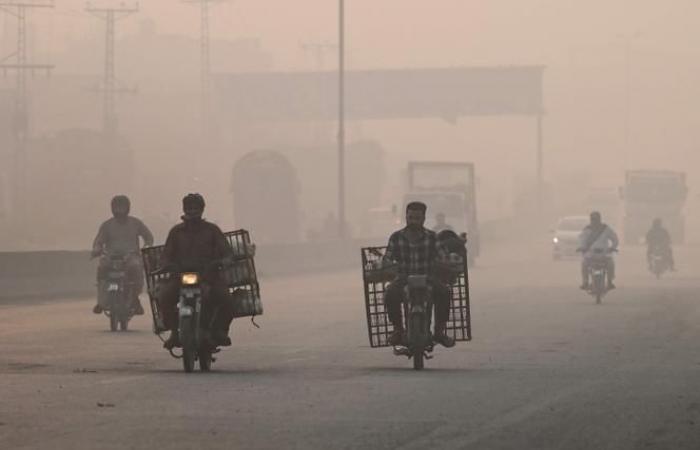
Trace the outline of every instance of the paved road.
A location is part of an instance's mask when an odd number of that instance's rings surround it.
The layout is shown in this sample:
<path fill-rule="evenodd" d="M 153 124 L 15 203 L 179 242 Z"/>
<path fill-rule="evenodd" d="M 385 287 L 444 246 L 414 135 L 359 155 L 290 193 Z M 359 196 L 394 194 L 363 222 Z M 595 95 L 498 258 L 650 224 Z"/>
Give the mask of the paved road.
<path fill-rule="evenodd" d="M 233 347 L 222 353 L 213 373 L 184 374 L 151 333 L 147 317 L 132 321 L 133 331 L 116 335 L 106 331 L 106 320 L 89 314 L 91 301 L 77 299 L 43 304 L 0 306 L 0 449 L 50 448 L 55 449 L 320 449 L 431 448 L 472 449 L 700 449 L 700 276 L 700 248 L 678 252 L 680 272 L 657 282 L 644 273 L 639 249 L 621 255 L 619 287 L 599 307 L 577 289 L 577 262 L 553 263 L 545 252 L 534 253 L 520 249 L 487 254 L 472 274 L 474 341 L 449 350 L 439 349 L 423 373 L 411 370 L 409 360 L 392 356 L 389 350 L 368 348 L 360 282 L 356 272 L 268 280 L 263 284 L 266 313 L 258 331 L 246 319 L 236 325 Z"/>

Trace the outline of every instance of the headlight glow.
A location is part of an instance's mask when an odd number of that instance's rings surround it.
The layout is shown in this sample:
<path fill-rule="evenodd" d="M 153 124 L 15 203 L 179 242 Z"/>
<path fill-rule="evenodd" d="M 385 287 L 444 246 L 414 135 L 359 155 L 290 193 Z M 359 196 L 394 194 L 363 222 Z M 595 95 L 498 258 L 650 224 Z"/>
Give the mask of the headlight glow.
<path fill-rule="evenodd" d="M 556 244 L 560 241 L 559 240 L 558 237 L 554 237 L 553 239 L 553 243 Z"/>
<path fill-rule="evenodd" d="M 183 273 L 181 279 L 183 285 L 194 285 L 198 284 L 199 280 L 199 277 L 197 273 Z"/>

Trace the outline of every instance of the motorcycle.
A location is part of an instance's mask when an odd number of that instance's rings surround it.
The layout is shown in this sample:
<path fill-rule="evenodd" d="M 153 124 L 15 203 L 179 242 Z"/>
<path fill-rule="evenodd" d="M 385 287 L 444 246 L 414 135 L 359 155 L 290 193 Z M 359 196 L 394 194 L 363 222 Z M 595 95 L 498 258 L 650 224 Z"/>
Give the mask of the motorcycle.
<path fill-rule="evenodd" d="M 195 362 L 199 361 L 200 371 L 209 371 L 215 359 L 212 355 L 221 351 L 211 338 L 210 334 L 211 324 L 202 324 L 202 290 L 200 273 L 194 272 L 185 272 L 180 275 L 181 283 L 179 301 L 177 306 L 179 322 L 178 329 L 182 350 L 182 359 L 185 372 L 192 372 L 195 366 Z"/>
<path fill-rule="evenodd" d="M 660 279 L 663 274 L 670 269 L 670 266 L 667 258 L 665 254 L 657 248 L 653 248 L 651 253 L 649 262 L 650 268 L 651 273 L 655 275 L 657 279 Z"/>
<path fill-rule="evenodd" d="M 608 293 L 608 271 L 609 255 L 616 250 L 613 250 L 594 249 L 589 266 L 589 272 L 590 282 L 588 290 L 588 293 L 596 299 L 596 304 L 602 304 L 602 298 Z"/>
<path fill-rule="evenodd" d="M 432 335 L 430 331 L 433 306 L 432 289 L 428 283 L 428 277 L 424 275 L 412 275 L 407 277 L 407 283 L 404 289 L 404 329 L 406 333 L 404 341 L 406 345 L 394 346 L 394 354 L 398 356 L 406 356 L 412 359 L 414 369 L 419 370 L 424 369 L 424 359 L 432 359 L 432 353 L 434 346 Z"/>
<path fill-rule="evenodd" d="M 104 314 L 110 319 L 110 330 L 114 332 L 119 330 L 123 331 L 127 331 L 129 322 L 134 315 L 133 304 L 133 289 L 134 283 L 128 279 L 128 275 L 126 269 L 129 255 L 118 253 L 107 253 L 101 256 L 107 260 L 106 278 L 102 280 L 100 288 L 103 294 L 106 298 L 104 308 Z"/>

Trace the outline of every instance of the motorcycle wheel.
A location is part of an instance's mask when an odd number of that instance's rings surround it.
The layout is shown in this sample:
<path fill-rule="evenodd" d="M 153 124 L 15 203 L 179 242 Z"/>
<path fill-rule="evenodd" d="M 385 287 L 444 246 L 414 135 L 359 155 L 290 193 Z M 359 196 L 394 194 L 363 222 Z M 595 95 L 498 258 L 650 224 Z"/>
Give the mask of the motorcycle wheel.
<path fill-rule="evenodd" d="M 209 372 L 211 369 L 212 357 L 211 352 L 207 349 L 202 349 L 199 354 L 199 367 L 202 372 Z"/>
<path fill-rule="evenodd" d="M 109 315 L 110 323 L 110 329 L 113 333 L 114 332 L 118 331 L 118 320 L 116 314 L 115 314 L 111 311 Z"/>
<path fill-rule="evenodd" d="M 182 345 L 182 358 L 184 371 L 188 373 L 192 372 L 194 369 L 196 356 L 196 352 L 194 338 L 194 333 L 192 327 L 192 317 L 180 317 L 180 338 Z"/>
<path fill-rule="evenodd" d="M 425 343 L 418 339 L 414 339 L 414 342 L 411 342 L 412 352 L 413 366 L 415 370 L 422 370 L 424 367 L 424 353 Z M 415 313 L 410 320 L 409 327 L 409 336 L 423 336 L 423 317 Z"/>
<path fill-rule="evenodd" d="M 603 277 L 597 276 L 599 277 L 594 277 L 594 287 L 593 285 L 596 300 L 596 304 L 601 304 L 604 290 L 603 284 L 604 282 L 604 277 Z"/>
<path fill-rule="evenodd" d="M 121 331 L 128 331 L 128 324 L 129 320 L 128 317 L 122 317 L 119 321 L 119 327 Z"/>

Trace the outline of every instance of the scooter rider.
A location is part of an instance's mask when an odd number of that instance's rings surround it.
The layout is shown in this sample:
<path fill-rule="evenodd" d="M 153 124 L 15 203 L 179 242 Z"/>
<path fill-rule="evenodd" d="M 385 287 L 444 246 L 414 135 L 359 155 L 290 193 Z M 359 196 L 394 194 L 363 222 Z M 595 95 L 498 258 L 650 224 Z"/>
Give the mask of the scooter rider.
<path fill-rule="evenodd" d="M 618 236 L 612 228 L 602 222 L 602 218 L 599 212 L 595 211 L 590 214 L 590 224 L 584 228 L 579 238 L 579 246 L 578 250 L 583 254 L 583 259 L 581 268 L 582 278 L 582 282 L 581 289 L 586 290 L 589 288 L 589 275 L 591 263 L 596 251 L 603 251 L 607 260 L 608 289 L 614 289 L 615 269 L 614 259 L 610 255 L 611 252 L 616 251 L 619 244 Z"/>
<path fill-rule="evenodd" d="M 673 254 L 672 243 L 670 234 L 663 226 L 662 221 L 659 217 L 653 220 L 651 229 L 648 232 L 646 236 L 647 250 L 647 260 L 649 268 L 651 269 L 651 258 L 656 251 L 667 261 L 671 271 L 675 271 L 675 266 Z"/>
<path fill-rule="evenodd" d="M 106 254 L 118 253 L 127 256 L 126 269 L 128 278 L 135 285 L 133 303 L 134 313 L 141 316 L 144 312 L 138 296 L 141 292 L 144 284 L 143 270 L 139 252 L 140 248 L 140 239 L 143 239 L 145 246 L 153 245 L 154 238 L 151 232 L 142 221 L 129 215 L 131 205 L 128 197 L 124 195 L 117 195 L 111 199 L 111 209 L 113 217 L 102 224 L 93 242 L 92 257 L 97 257 Z M 108 261 L 102 257 L 97 270 L 98 292 L 98 301 L 92 310 L 96 314 L 103 313 L 102 288 L 108 268 Z"/>
<path fill-rule="evenodd" d="M 427 206 L 420 202 L 412 202 L 406 206 L 406 227 L 393 233 L 390 238 L 384 259 L 388 264 L 394 263 L 398 265 L 398 278 L 387 286 L 385 300 L 388 311 L 389 318 L 394 327 L 394 331 L 389 342 L 394 345 L 398 345 L 403 341 L 404 327 L 401 310 L 405 287 L 409 275 L 429 275 L 433 293 L 433 300 L 435 312 L 435 327 L 434 340 L 446 347 L 451 347 L 455 345 L 455 340 L 446 334 L 446 324 L 449 316 L 450 298 L 450 293 L 446 285 L 439 282 L 433 277 L 437 261 L 447 261 L 448 256 L 446 251 L 438 241 L 436 233 L 424 227 L 426 216 Z"/>
<path fill-rule="evenodd" d="M 233 316 L 232 305 L 228 298 L 227 286 L 216 263 L 225 263 L 232 255 L 232 249 L 221 229 L 216 225 L 207 221 L 202 217 L 205 206 L 204 198 L 199 194 L 189 194 L 183 198 L 183 211 L 182 222 L 171 229 L 165 243 L 163 257 L 163 267 L 175 272 L 191 271 L 198 272 L 202 276 L 203 298 L 203 319 L 206 324 L 214 308 L 218 306 L 218 312 L 211 331 L 214 340 L 217 345 L 227 346 L 232 345 L 228 333 Z M 166 328 L 172 331 L 169 337 L 163 346 L 168 349 L 179 346 L 177 305 L 179 298 L 180 283 L 178 277 L 172 277 L 162 287 L 158 297 Z"/>

